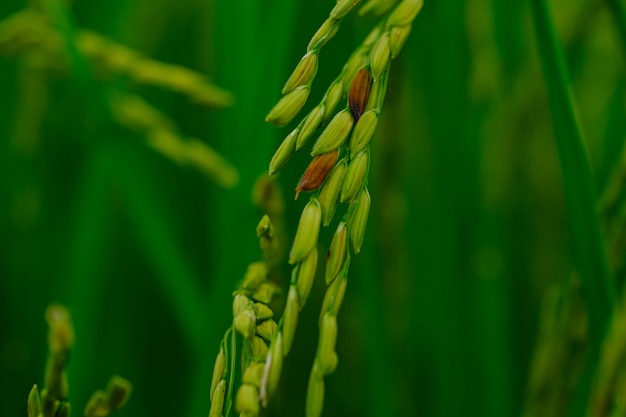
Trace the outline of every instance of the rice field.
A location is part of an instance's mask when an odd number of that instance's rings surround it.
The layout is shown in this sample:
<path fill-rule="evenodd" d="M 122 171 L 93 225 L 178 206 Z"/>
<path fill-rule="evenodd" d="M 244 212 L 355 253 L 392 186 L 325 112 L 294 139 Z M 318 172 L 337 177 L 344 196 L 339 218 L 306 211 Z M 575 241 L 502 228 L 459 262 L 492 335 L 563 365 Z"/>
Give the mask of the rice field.
<path fill-rule="evenodd" d="M 237 388 L 261 392 L 244 374 L 247 365 L 283 351 L 281 379 L 260 416 L 317 415 L 320 380 L 323 392 L 323 416 L 526 417 L 626 415 L 626 316 L 623 311 L 626 237 L 626 5 L 623 0 L 562 0 L 425 2 L 412 23 L 375 14 L 404 2 L 391 0 L 364 1 L 353 10 L 350 1 L 149 0 L 3 0 L 0 4 L 0 394 L 2 416 L 27 416 L 27 400 L 33 385 L 46 386 L 49 342 L 45 311 L 52 302 L 67 306 L 75 335 L 66 367 L 72 415 L 82 415 L 89 398 L 116 374 L 133 383 L 130 398 L 115 416 L 208 416 L 217 380 L 212 376 L 219 349 L 227 348 L 225 416 L 238 415 Z M 382 29 L 368 45 L 364 72 L 343 66 L 378 24 Z M 330 13 L 336 13 L 337 33 L 321 36 Z M 259 304 L 258 285 L 264 285 L 271 320 Z M 252 286 L 250 269 L 268 271 Z M 295 99 L 276 112 L 284 93 Z M 393 19 L 411 32 L 391 31 Z M 252 300 L 233 304 L 234 292 Z M 375 13 L 358 14 L 363 3 Z M 279 332 L 284 349 L 274 349 Z"/>

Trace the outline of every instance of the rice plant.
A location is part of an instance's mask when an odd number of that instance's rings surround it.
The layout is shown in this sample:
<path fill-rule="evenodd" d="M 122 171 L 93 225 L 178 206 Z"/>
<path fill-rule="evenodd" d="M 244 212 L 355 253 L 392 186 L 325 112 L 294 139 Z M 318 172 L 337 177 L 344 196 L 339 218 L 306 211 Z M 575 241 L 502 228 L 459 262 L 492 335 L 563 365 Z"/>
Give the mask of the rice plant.
<path fill-rule="evenodd" d="M 626 149 L 626 7 L 623 0 L 499 2 L 392 0 L 285 1 L 201 0 L 164 1 L 3 0 L 0 4 L 0 293 L 0 379 L 2 415 L 54 416 L 83 415 L 284 416 L 616 416 L 625 415 L 624 220 Z"/>

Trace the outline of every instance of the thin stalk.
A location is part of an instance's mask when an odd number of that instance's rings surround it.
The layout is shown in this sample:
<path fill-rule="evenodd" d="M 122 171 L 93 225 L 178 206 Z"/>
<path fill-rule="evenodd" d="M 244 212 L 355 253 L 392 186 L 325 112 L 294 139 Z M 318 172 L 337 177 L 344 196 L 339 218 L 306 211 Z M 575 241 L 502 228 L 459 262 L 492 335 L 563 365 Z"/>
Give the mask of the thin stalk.
<path fill-rule="evenodd" d="M 230 363 L 229 385 L 228 387 L 227 398 L 225 404 L 225 417 L 230 417 L 233 401 L 234 388 L 236 367 L 236 356 L 237 352 L 236 345 L 236 332 L 232 328 L 229 330 L 230 334 L 230 343 L 231 343 L 229 355 Z"/>
<path fill-rule="evenodd" d="M 215 136 L 222 141 L 216 145 L 236 167 L 241 167 L 240 184 L 226 193 L 220 192 L 214 199 L 215 211 L 210 214 L 211 240 L 216 244 L 212 247 L 211 268 L 215 277 L 206 300 L 208 317 L 223 317 L 232 299 L 228 296 L 244 272 L 242 265 L 258 256 L 258 244 L 253 234 L 240 236 L 233 230 L 252 230 L 258 219 L 258 213 L 251 203 L 250 195 L 255 181 L 259 175 L 267 171 L 267 164 L 272 154 L 274 143 L 272 129 L 263 122 L 266 111 L 270 108 L 271 92 L 280 89 L 281 75 L 275 73 L 274 68 L 285 68 L 287 44 L 290 37 L 281 36 L 279 32 L 291 33 L 296 20 L 297 2 L 280 2 L 262 5 L 256 0 L 233 0 L 215 3 L 216 20 L 214 24 L 215 38 L 226 40 L 215 45 L 215 78 L 235 95 L 236 103 L 234 107 L 221 112 L 219 118 L 215 119 Z M 206 390 L 211 365 L 209 355 L 205 356 L 197 366 L 192 389 L 192 403 L 190 416 L 195 417 L 206 413 L 208 401 Z M 208 340 L 217 340 L 222 327 L 221 321 L 217 320 L 204 330 Z"/>
<path fill-rule="evenodd" d="M 610 312 L 615 300 L 615 285 L 607 264 L 599 214 L 597 208 L 597 194 L 589 162 L 584 146 L 584 138 L 576 114 L 574 99 L 571 92 L 561 46 L 558 44 L 546 0 L 533 0 L 531 4 L 532 14 L 535 25 L 538 46 L 547 88 L 555 138 L 559 155 L 567 205 L 569 226 L 572 239 L 572 259 L 577 270 L 580 274 L 586 289 L 588 314 L 590 319 L 590 340 L 594 350 L 598 352 L 605 332 Z"/>
<path fill-rule="evenodd" d="M 77 382 L 70 393 L 70 402 L 74 398 L 86 398 L 90 395 L 87 386 L 91 379 L 93 357 L 98 345 L 94 334 L 96 327 L 93 322 L 98 315 L 98 301 L 103 287 L 104 275 L 97 272 L 102 269 L 102 257 L 111 224 L 107 201 L 110 181 L 107 177 L 107 155 L 101 153 L 93 156 L 82 175 L 84 179 L 79 188 L 71 250 L 72 256 L 69 267 L 69 279 L 67 295 L 67 303 L 72 312 L 75 331 L 80 337 L 80 348 L 73 351 L 68 371 L 68 380 Z"/>
<path fill-rule="evenodd" d="M 565 194 L 572 245 L 572 259 L 576 270 L 580 275 L 585 288 L 586 304 L 589 320 L 589 336 L 591 349 L 588 366 L 596 367 L 598 361 L 598 357 L 616 296 L 615 283 L 607 263 L 599 214 L 597 208 L 597 195 L 589 161 L 585 151 L 583 134 L 576 116 L 575 103 L 571 92 L 562 49 L 557 40 L 546 0 L 533 0 L 530 5 L 534 22 L 538 47 L 547 89 L 555 138 L 560 161 Z M 588 371 L 581 381 L 574 404 L 570 409 L 572 415 L 581 416 L 585 414 L 590 385 L 588 379 L 592 375 Z"/>
<path fill-rule="evenodd" d="M 155 276 L 165 296 L 169 298 L 173 310 L 179 317 L 180 325 L 188 339 L 188 343 L 192 351 L 197 351 L 200 346 L 206 346 L 206 338 L 204 334 L 204 309 L 198 296 L 199 292 L 193 284 L 196 280 L 193 272 L 189 269 L 188 264 L 174 240 L 166 219 L 158 210 L 159 206 L 147 192 L 151 179 L 143 176 L 140 170 L 131 169 L 131 172 L 124 172 L 123 167 L 133 167 L 130 163 L 120 168 L 118 172 L 121 177 L 119 183 L 124 186 L 125 196 L 133 225 L 137 227 L 137 234 L 155 271 Z"/>

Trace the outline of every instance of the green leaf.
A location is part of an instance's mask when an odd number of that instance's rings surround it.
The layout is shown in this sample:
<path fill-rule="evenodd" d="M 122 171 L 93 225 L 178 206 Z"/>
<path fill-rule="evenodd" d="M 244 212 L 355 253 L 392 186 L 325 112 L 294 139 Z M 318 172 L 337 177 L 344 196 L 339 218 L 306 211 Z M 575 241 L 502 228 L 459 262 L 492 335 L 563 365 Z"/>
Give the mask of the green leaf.
<path fill-rule="evenodd" d="M 607 327 L 610 314 L 615 301 L 615 283 L 607 264 L 602 230 L 597 205 L 598 200 L 590 165 L 584 145 L 583 133 L 577 118 L 574 99 L 570 87 L 562 49 L 557 40 L 546 0 L 532 0 L 531 6 L 540 58 L 547 90 L 555 138 L 560 161 L 568 213 L 569 230 L 571 237 L 572 260 L 576 271 L 580 274 L 585 289 L 586 303 L 589 319 L 589 334 L 592 353 L 590 358 L 592 364 L 597 362 L 600 349 Z M 586 408 L 580 407 L 575 413 L 581 416 Z M 588 396 L 587 390 L 579 390 L 579 395 Z"/>

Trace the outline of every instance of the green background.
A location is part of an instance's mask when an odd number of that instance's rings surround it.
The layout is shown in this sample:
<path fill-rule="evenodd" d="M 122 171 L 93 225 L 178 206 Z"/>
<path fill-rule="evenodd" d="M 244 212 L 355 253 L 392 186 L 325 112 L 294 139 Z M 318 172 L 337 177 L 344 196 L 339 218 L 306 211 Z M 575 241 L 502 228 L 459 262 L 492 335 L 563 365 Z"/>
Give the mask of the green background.
<path fill-rule="evenodd" d="M 207 110 L 179 94 L 151 87 L 112 84 L 96 78 L 79 56 L 73 70 L 45 77 L 48 105 L 35 128 L 36 120 L 17 117 L 25 96 L 18 57 L 0 55 L 0 415 L 26 416 L 26 397 L 33 383 L 41 384 L 46 356 L 45 307 L 54 300 L 69 306 L 75 323 L 77 342 L 69 364 L 70 398 L 77 416 L 91 393 L 116 372 L 134 383 L 133 395 L 119 416 L 207 416 L 212 365 L 223 333 L 232 319 L 231 294 L 250 263 L 261 257 L 254 229 L 262 214 L 252 203 L 250 192 L 288 129 L 277 129 L 262 120 L 280 96 L 280 89 L 334 3 L 281 0 L 108 0 L 102 2 L 76 0 L 67 15 L 72 26 L 93 30 L 158 60 L 186 66 L 205 74 L 236 96 L 233 107 Z M 393 62 L 387 97 L 372 148 L 370 183 L 372 207 L 363 251 L 352 259 L 346 302 L 339 316 L 338 369 L 327 381 L 324 416 L 515 416 L 523 410 L 542 297 L 551 284 L 566 281 L 575 266 L 585 276 L 584 259 L 599 246 L 584 236 L 584 228 L 595 226 L 575 209 L 595 206 L 620 159 L 625 130 L 625 70 L 626 22 L 620 1 L 550 1 L 552 24 L 563 50 L 573 94 L 567 103 L 575 105 L 593 180 L 588 194 L 575 175 L 588 175 L 584 167 L 563 163 L 564 150 L 554 136 L 569 119 L 558 114 L 559 74 L 541 66 L 556 54 L 537 47 L 549 43 L 549 36 L 532 23 L 541 12 L 520 1 L 426 1 L 401 56 Z M 241 180 L 231 189 L 222 189 L 193 168 L 182 167 L 147 146 L 143 137 L 113 123 L 102 97 L 113 87 L 132 89 L 177 122 L 180 132 L 205 140 L 237 168 Z M 317 318 L 324 287 L 320 278 L 300 318 L 294 348 L 285 363 L 282 388 L 272 414 L 303 415 L 307 379 L 317 343 Z M 320 55 L 320 67 L 306 111 L 312 108 L 376 19 L 350 16 Z M 286 234 L 291 240 L 306 198 L 293 201 L 291 192 L 309 160 L 304 151 L 292 158 L 279 177 L 286 200 Z M 1 0 L 0 20 L 24 7 L 23 1 Z M 326 253 L 333 227 L 320 234 L 320 253 Z M 25 129 L 33 141 L 26 145 L 18 139 Z M 594 310 L 603 321 L 610 306 Z"/>

